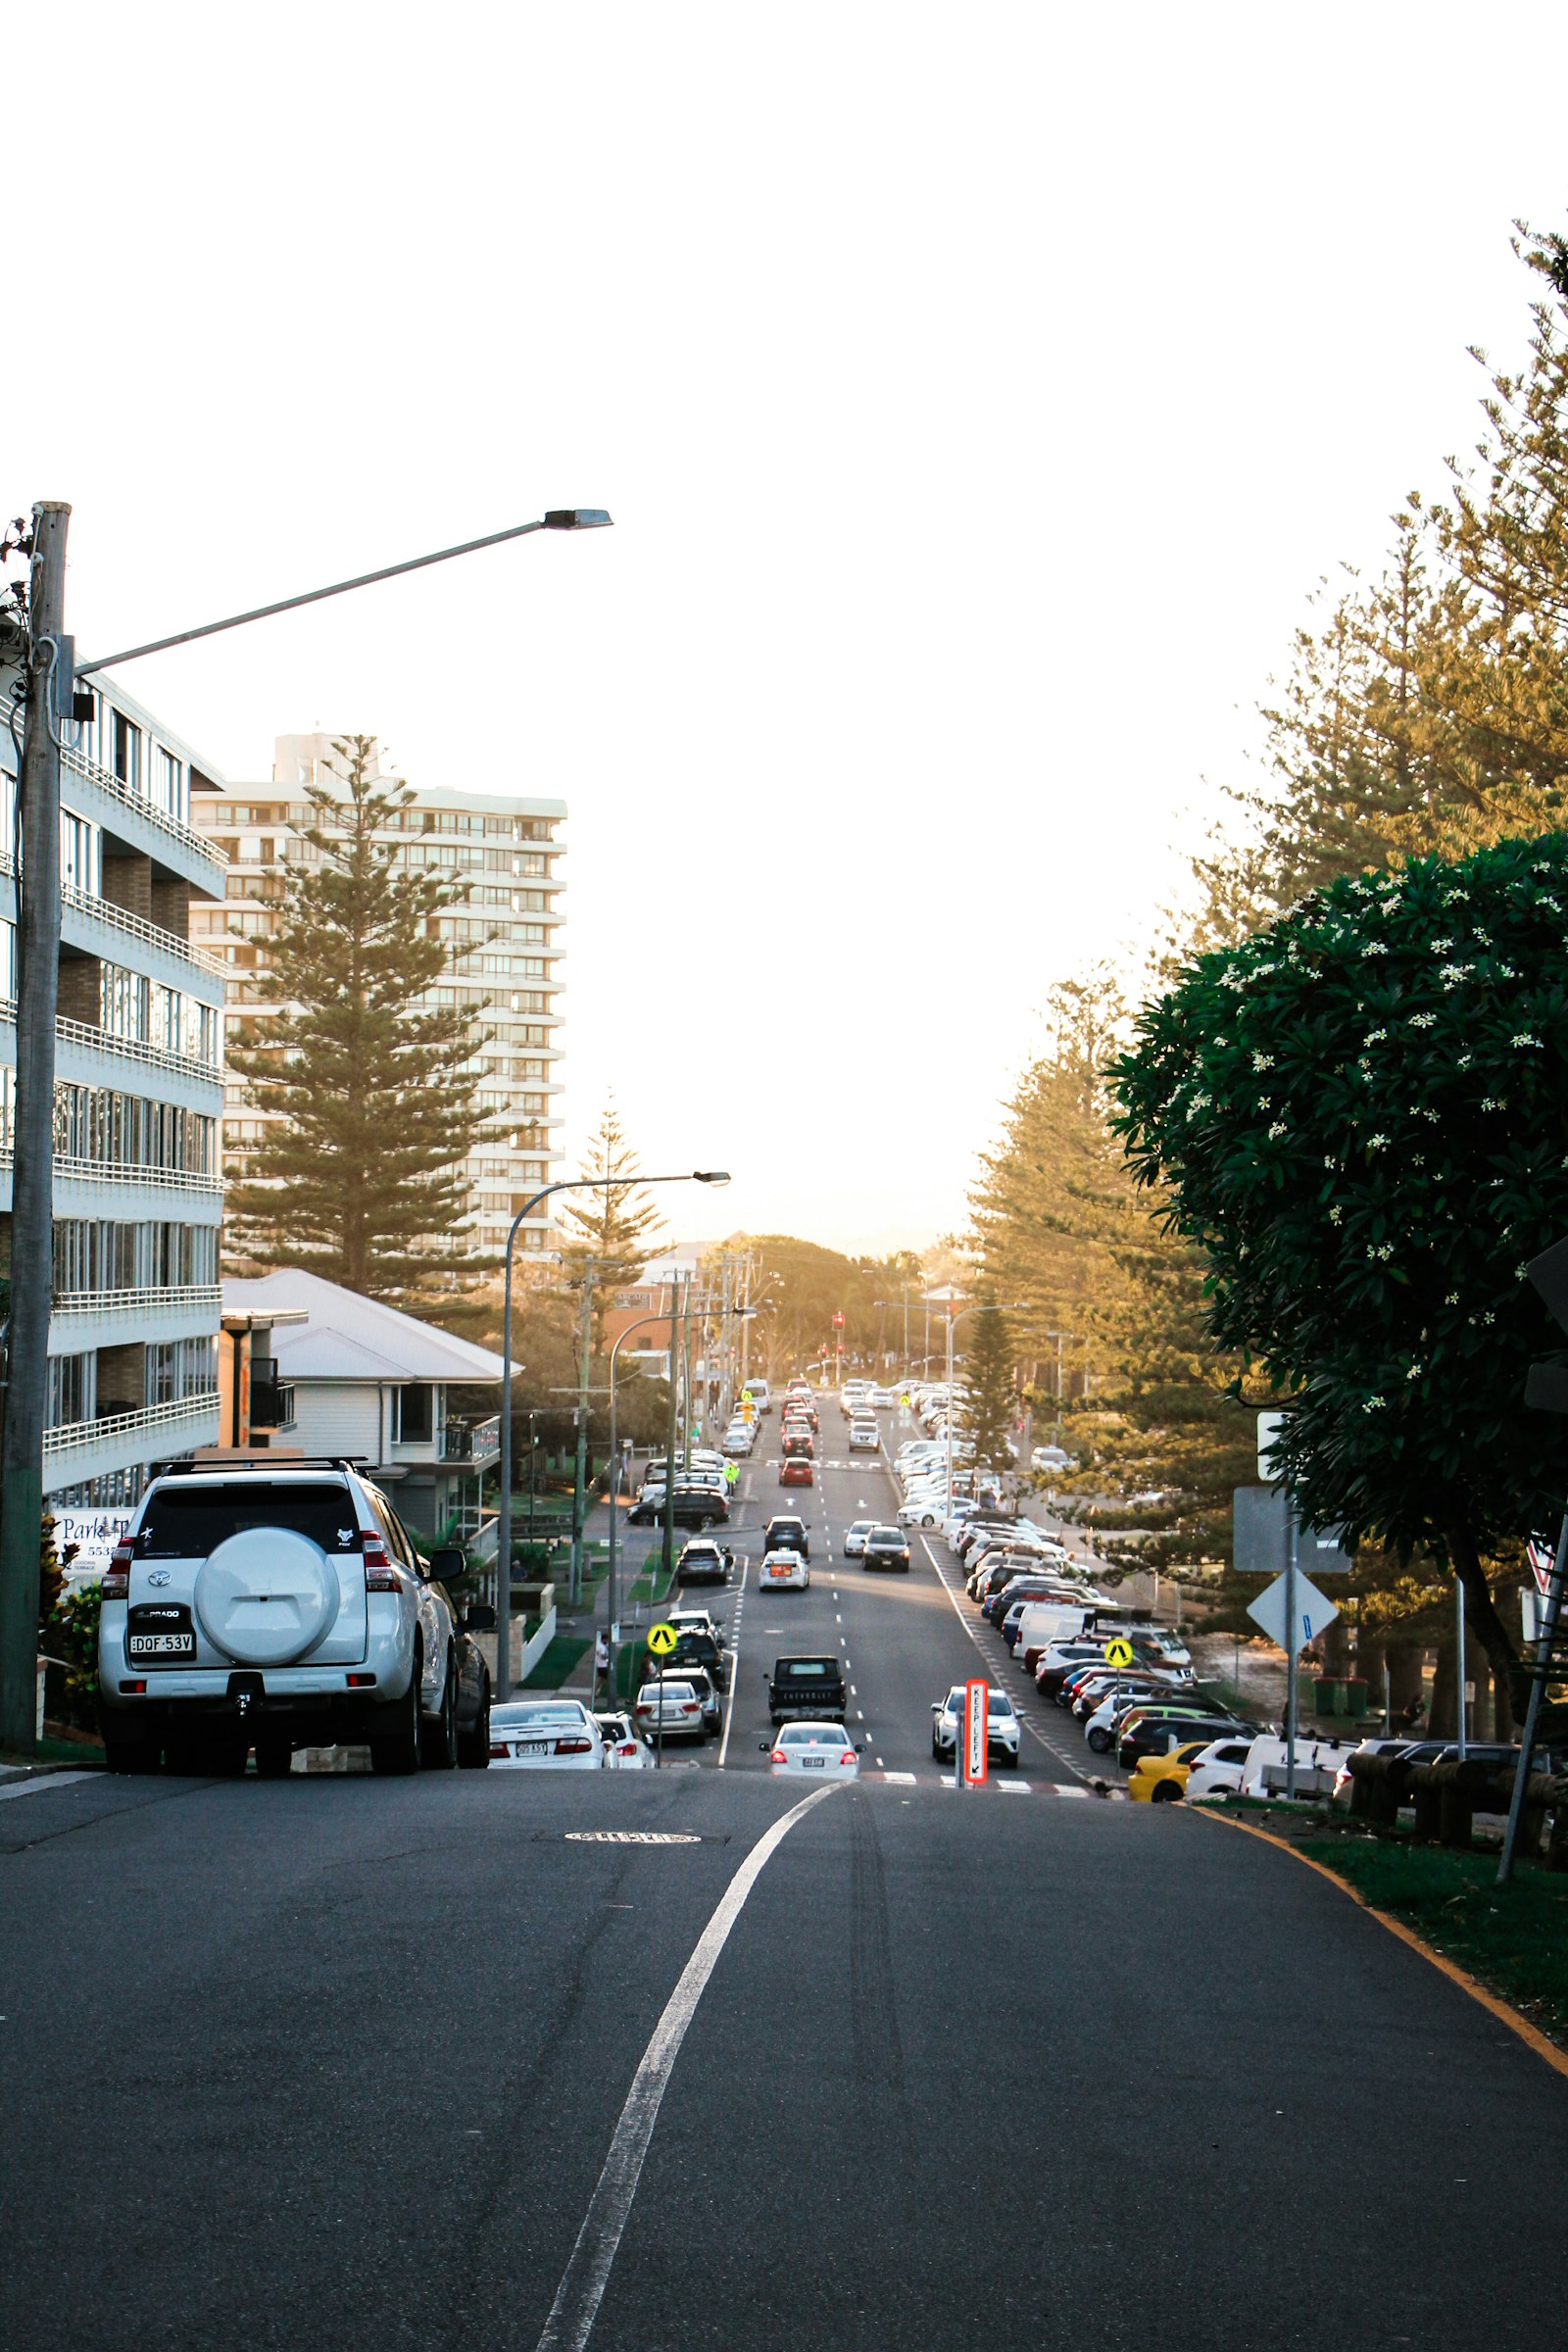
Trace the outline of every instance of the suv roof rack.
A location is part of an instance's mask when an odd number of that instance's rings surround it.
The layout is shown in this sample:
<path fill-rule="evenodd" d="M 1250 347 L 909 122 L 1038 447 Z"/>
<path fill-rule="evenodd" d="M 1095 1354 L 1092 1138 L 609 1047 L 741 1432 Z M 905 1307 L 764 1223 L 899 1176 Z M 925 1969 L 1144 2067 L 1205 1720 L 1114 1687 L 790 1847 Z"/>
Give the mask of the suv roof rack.
<path fill-rule="evenodd" d="M 271 1457 L 263 1454 L 227 1461 L 199 1461 L 187 1456 L 148 1465 L 148 1477 L 188 1476 L 210 1476 L 234 1471 L 270 1473 L 327 1468 L 360 1471 L 368 1467 L 368 1457 L 362 1455 L 308 1457 Z"/>

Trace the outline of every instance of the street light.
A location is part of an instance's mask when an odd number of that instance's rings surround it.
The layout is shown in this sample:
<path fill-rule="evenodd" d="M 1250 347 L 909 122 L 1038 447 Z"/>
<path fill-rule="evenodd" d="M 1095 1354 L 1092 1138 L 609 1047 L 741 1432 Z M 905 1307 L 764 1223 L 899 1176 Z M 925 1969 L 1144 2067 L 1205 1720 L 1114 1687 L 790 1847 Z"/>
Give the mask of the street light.
<path fill-rule="evenodd" d="M 654 1176 L 581 1178 L 559 1180 L 542 1188 L 514 1214 L 509 1230 L 505 1253 L 500 1483 L 497 1558 L 498 1607 L 497 1668 L 492 1694 L 502 1703 L 510 1696 L 511 1538 L 512 1514 L 512 1325 L 514 1250 L 518 1230 L 546 1199 L 561 1191 L 579 1189 L 621 1189 L 688 1181 L 720 1188 L 730 1182 L 729 1171 L 711 1170 Z"/>

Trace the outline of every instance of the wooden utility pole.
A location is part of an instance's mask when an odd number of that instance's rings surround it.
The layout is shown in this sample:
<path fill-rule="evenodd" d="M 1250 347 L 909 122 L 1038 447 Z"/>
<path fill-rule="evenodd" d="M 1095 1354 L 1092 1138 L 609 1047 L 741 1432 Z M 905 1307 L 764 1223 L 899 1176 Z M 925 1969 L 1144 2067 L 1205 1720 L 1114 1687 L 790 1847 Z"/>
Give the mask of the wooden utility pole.
<path fill-rule="evenodd" d="M 42 501 L 33 508 L 24 724 L 19 795 L 17 1074 L 13 1157 L 9 1355 L 0 1462 L 0 1747 L 30 1753 L 35 1745 L 37 1621 L 53 1241 L 53 1101 L 61 915 L 59 723 L 71 712 L 69 660 L 61 658 L 69 504 Z"/>

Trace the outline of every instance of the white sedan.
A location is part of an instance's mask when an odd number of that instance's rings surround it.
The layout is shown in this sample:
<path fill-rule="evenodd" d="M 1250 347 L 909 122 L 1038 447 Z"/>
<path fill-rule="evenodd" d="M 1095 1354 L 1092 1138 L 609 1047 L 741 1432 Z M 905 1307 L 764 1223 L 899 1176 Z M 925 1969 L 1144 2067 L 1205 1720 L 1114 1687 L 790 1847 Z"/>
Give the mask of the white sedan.
<path fill-rule="evenodd" d="M 810 1576 L 808 1563 L 794 1550 L 778 1549 L 764 1553 L 759 1574 L 759 1587 L 764 1590 L 809 1590 Z"/>
<path fill-rule="evenodd" d="M 639 1734 L 632 1718 L 627 1713 L 602 1713 L 596 1716 L 605 1740 L 605 1768 L 612 1770 L 636 1770 L 653 1768 L 654 1757 L 646 1742 Z"/>
<path fill-rule="evenodd" d="M 493 1706 L 490 1719 L 490 1768 L 601 1770 L 605 1761 L 605 1736 L 591 1711 L 579 1701 L 556 1697 L 514 1700 Z"/>
<path fill-rule="evenodd" d="M 858 1557 L 863 1554 L 865 1539 L 871 1528 L 879 1522 L 867 1520 L 853 1522 L 845 1532 L 842 1545 L 843 1553 L 846 1558 Z"/>
<path fill-rule="evenodd" d="M 851 1450 L 880 1450 L 880 1433 L 878 1424 L 872 1419 L 858 1420 L 852 1421 L 849 1434 L 849 1446 Z"/>
<path fill-rule="evenodd" d="M 1221 1793 L 1240 1794 L 1250 1747 L 1250 1740 L 1219 1740 L 1207 1746 L 1192 1759 L 1184 1794 L 1191 1799 Z"/>
<path fill-rule="evenodd" d="M 944 1520 L 947 1506 L 945 1494 L 917 1495 L 901 1504 L 897 1514 L 899 1525 L 906 1527 L 934 1528 Z"/>
<path fill-rule="evenodd" d="M 702 1702 L 692 1682 L 669 1679 L 645 1685 L 640 1689 L 635 1705 L 635 1727 L 650 1740 L 658 1731 L 665 1742 L 674 1738 L 706 1739 L 707 1733 Z"/>
<path fill-rule="evenodd" d="M 858 1752 L 841 1724 L 800 1721 L 783 1724 L 770 1741 L 760 1742 L 762 1752 L 770 1754 L 771 1777 L 805 1777 L 812 1774 L 836 1780 L 858 1774 Z"/>

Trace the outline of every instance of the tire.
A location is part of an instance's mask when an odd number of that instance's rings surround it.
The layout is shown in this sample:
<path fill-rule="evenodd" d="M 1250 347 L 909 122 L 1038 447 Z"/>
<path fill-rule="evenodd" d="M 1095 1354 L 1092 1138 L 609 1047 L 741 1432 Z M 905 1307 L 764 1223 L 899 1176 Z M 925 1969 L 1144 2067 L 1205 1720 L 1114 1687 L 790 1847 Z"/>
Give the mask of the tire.
<path fill-rule="evenodd" d="M 258 1740 L 255 1752 L 258 1778 L 275 1780 L 290 1776 L 293 1748 L 287 1739 L 269 1738 Z"/>
<path fill-rule="evenodd" d="M 417 1773 L 420 1765 L 420 1726 L 419 1691 L 421 1677 L 420 1657 L 416 1647 L 408 1690 L 401 1699 L 390 1702 L 386 1709 L 386 1718 L 392 1727 L 368 1740 L 373 1771 L 379 1775 L 403 1777 Z"/>
<path fill-rule="evenodd" d="M 456 1769 L 458 1761 L 457 1679 L 453 1661 L 449 1657 L 443 1689 L 439 1715 L 434 1723 L 420 1722 L 420 1764 L 422 1769 L 443 1771 Z"/>
<path fill-rule="evenodd" d="M 1107 1753 L 1111 1745 L 1111 1735 L 1102 1727 L 1089 1730 L 1087 1737 L 1089 1747 L 1097 1754 Z"/>
<path fill-rule="evenodd" d="M 458 1764 L 463 1769 L 488 1769 L 490 1762 L 490 1733 L 491 1688 L 489 1677 L 486 1673 L 483 1684 L 480 1704 L 472 1727 L 458 1736 Z"/>
<path fill-rule="evenodd" d="M 1182 1792 L 1173 1782 L 1166 1781 L 1155 1784 L 1151 1792 L 1151 1802 L 1177 1802 Z"/>

